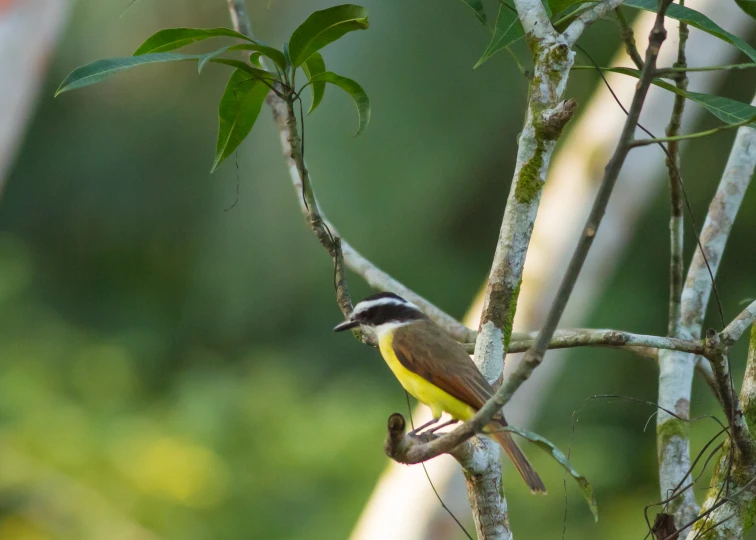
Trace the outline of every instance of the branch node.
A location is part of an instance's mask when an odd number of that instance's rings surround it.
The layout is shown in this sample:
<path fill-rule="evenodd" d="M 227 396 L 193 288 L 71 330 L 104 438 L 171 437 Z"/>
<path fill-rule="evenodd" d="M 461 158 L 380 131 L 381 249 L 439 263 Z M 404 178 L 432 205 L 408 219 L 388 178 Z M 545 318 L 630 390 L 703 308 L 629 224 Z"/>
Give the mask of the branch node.
<path fill-rule="evenodd" d="M 406 427 L 406 422 L 402 414 L 398 413 L 394 413 L 389 416 L 388 421 L 388 427 L 387 425 L 389 436 L 394 438 L 403 434 Z"/>
<path fill-rule="evenodd" d="M 541 112 L 541 120 L 538 126 L 540 134 L 547 140 L 554 140 L 558 139 L 563 129 L 572 117 L 577 107 L 577 102 L 571 98 L 560 102 L 557 106 L 552 109 L 545 110 Z"/>
<path fill-rule="evenodd" d="M 384 451 L 387 456 L 397 461 L 402 462 L 396 457 L 406 453 L 406 449 L 404 443 L 405 438 L 404 434 L 406 426 L 406 421 L 402 414 L 398 413 L 394 413 L 389 416 L 387 423 L 387 435 L 384 444 Z"/>

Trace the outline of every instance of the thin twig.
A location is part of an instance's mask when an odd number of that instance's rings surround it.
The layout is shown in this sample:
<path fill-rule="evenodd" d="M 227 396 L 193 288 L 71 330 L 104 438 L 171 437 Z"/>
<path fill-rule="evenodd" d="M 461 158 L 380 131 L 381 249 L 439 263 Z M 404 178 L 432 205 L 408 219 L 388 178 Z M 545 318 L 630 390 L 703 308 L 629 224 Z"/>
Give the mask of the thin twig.
<path fill-rule="evenodd" d="M 733 320 L 720 334 L 721 340 L 724 345 L 728 347 L 732 346 L 754 322 L 756 319 L 756 301 L 754 301 Z"/>
<path fill-rule="evenodd" d="M 605 15 L 611 11 L 616 9 L 622 4 L 624 0 L 604 0 L 579 15 L 568 27 L 563 34 L 570 46 L 574 45 L 587 26 Z"/>
<path fill-rule="evenodd" d="M 678 338 L 681 320 L 681 297 L 683 286 L 684 265 L 683 256 L 683 235 L 684 231 L 682 183 L 679 173 L 680 162 L 679 153 L 679 140 L 671 140 L 667 147 L 667 156 L 665 161 L 668 171 L 670 194 L 670 267 L 668 329 L 668 336 Z M 677 137 L 679 133 L 686 101 L 684 96 L 675 93 L 674 102 L 670 120 L 665 134 L 669 137 Z M 687 23 L 679 22 L 679 30 L 678 57 L 674 68 L 685 68 L 687 64 L 685 49 L 689 33 Z M 676 72 L 675 80 L 677 88 L 683 91 L 687 90 L 688 78 L 685 71 Z M 680 0 L 681 6 L 684 0 Z"/>
<path fill-rule="evenodd" d="M 707 356 L 712 365 L 717 383 L 719 392 L 723 402 L 723 406 L 730 428 L 730 434 L 745 461 L 750 463 L 754 454 L 754 442 L 751 437 L 740 406 L 738 397 L 733 387 L 727 355 L 727 347 L 721 342 L 719 334 L 712 330 L 707 333 L 706 342 L 706 347 L 709 352 Z"/>
<path fill-rule="evenodd" d="M 548 349 L 558 349 L 591 346 L 632 348 L 637 347 L 644 347 L 648 348 L 678 350 L 695 354 L 703 354 L 705 350 L 703 341 L 677 339 L 673 338 L 638 334 L 615 330 L 576 330 L 571 334 L 563 330 L 559 330 L 556 337 L 552 338 L 548 345 Z M 535 339 L 510 341 L 509 353 L 527 352 L 535 343 Z"/>
<path fill-rule="evenodd" d="M 681 72 L 687 73 L 696 72 L 723 71 L 736 71 L 750 69 L 756 67 L 756 63 L 743 63 L 739 64 L 721 65 L 695 67 L 679 67 L 675 66 L 666 68 L 661 68 L 657 69 L 656 74 L 660 77 L 666 77 L 675 76 Z"/>
<path fill-rule="evenodd" d="M 621 35 L 626 51 L 628 55 L 639 70 L 643 70 L 643 60 L 637 48 L 633 30 L 626 18 L 621 8 L 617 8 L 615 12 L 617 16 L 617 21 L 620 27 Z"/>
<path fill-rule="evenodd" d="M 756 121 L 756 117 L 752 117 L 733 124 L 725 124 L 712 129 L 685 135 L 681 135 L 657 138 L 641 139 L 633 141 L 632 147 L 638 147 L 665 142 L 676 142 L 686 140 L 706 137 L 720 132 L 745 126 L 753 123 Z"/>

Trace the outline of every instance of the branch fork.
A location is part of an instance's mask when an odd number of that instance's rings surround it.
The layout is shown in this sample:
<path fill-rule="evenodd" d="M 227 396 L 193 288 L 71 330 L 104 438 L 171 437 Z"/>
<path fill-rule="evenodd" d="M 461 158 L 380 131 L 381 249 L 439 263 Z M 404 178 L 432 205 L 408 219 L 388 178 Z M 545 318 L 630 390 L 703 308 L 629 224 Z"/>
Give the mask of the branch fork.
<path fill-rule="evenodd" d="M 384 450 L 387 456 L 396 462 L 409 465 L 423 462 L 438 456 L 443 453 L 448 453 L 461 461 L 474 450 L 467 440 L 474 435 L 474 431 L 464 430 L 458 443 L 456 438 L 442 443 L 437 443 L 445 434 L 422 432 L 413 435 L 405 432 L 407 424 L 403 416 L 399 413 L 394 413 L 388 418 L 387 427 L 387 434 L 384 444 Z M 438 447 L 435 445 L 440 445 L 441 450 L 437 452 Z"/>

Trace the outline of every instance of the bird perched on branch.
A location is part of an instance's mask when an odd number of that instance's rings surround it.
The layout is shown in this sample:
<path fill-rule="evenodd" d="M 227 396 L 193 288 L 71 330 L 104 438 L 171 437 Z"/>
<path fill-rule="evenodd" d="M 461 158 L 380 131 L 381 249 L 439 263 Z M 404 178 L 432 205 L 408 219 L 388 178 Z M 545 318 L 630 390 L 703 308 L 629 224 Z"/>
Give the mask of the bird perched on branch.
<path fill-rule="evenodd" d="M 432 409 L 433 420 L 414 430 L 413 434 L 438 423 L 444 411 L 451 415 L 453 420 L 429 429 L 429 433 L 451 423 L 469 420 L 495 392 L 472 361 L 463 347 L 412 303 L 393 293 L 380 293 L 369 297 L 358 303 L 349 317 L 333 329 L 338 332 L 361 326 L 368 327 L 376 334 L 382 356 L 405 390 Z M 506 452 L 532 492 L 546 492 L 545 488 L 540 478 L 508 432 L 496 431 L 507 425 L 502 413 L 498 413 L 485 428 L 486 432 L 498 442 Z"/>

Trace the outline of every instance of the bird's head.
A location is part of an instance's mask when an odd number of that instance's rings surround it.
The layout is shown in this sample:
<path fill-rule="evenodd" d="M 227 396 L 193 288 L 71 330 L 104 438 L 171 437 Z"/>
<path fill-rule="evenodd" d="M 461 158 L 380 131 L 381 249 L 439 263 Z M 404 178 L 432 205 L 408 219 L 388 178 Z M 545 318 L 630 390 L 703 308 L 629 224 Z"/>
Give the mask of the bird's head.
<path fill-rule="evenodd" d="M 380 337 L 383 331 L 410 323 L 419 320 L 428 318 L 416 305 L 393 293 L 383 292 L 368 297 L 356 304 L 352 312 L 348 318 L 334 328 L 335 333 L 361 326 L 367 327 L 373 331 Z"/>

